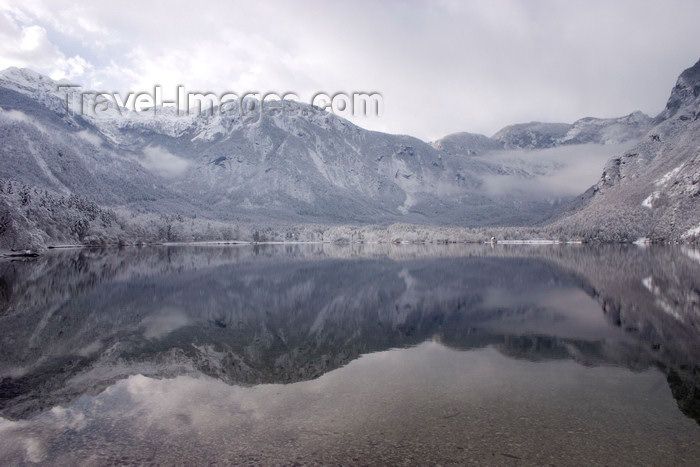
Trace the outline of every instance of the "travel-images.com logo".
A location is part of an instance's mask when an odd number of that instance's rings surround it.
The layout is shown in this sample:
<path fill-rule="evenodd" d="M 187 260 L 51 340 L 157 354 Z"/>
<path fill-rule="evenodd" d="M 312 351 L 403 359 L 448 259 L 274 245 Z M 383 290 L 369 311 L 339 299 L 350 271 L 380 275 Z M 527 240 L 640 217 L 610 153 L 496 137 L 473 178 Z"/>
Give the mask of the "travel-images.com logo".
<path fill-rule="evenodd" d="M 226 115 L 239 114 L 243 121 L 256 121 L 262 115 L 296 114 L 305 115 L 311 112 L 329 112 L 342 117 L 381 117 L 384 111 L 383 96 L 377 92 L 339 92 L 332 94 L 319 92 L 310 97 L 310 105 L 302 105 L 299 96 L 292 92 L 279 93 L 275 92 L 260 93 L 255 91 L 242 93 L 226 92 L 218 94 L 211 92 L 188 92 L 184 86 L 178 84 L 173 98 L 164 99 L 162 86 L 155 85 L 152 92 L 130 92 L 124 95 L 117 92 L 89 91 L 82 90 L 80 85 L 65 84 L 57 86 L 57 90 L 65 96 L 65 112 L 74 115 L 90 115 L 96 117 L 132 115 L 156 115 L 168 108 L 177 116 L 203 115 Z"/>

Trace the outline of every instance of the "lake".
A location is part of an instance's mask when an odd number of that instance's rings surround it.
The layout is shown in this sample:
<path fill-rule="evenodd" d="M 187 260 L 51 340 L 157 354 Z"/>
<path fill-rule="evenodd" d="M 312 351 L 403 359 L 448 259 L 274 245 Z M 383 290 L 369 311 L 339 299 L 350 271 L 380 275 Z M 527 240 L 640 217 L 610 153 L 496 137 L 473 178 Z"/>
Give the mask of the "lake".
<path fill-rule="evenodd" d="M 0 464 L 8 465 L 477 465 L 700 465 L 700 251 L 685 246 L 581 245 L 311 245 L 162 246 L 97 250 L 54 250 L 34 259 L 0 262 Z"/>

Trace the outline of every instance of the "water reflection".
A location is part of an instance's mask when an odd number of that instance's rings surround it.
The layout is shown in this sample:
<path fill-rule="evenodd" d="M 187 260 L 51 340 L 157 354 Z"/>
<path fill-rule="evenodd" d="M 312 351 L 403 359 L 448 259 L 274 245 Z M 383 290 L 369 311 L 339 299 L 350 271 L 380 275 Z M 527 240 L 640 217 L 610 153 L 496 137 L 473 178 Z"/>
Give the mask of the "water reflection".
<path fill-rule="evenodd" d="M 682 465 L 700 456 L 696 430 L 691 420 L 669 416 L 677 411 L 661 373 L 650 371 L 634 373 L 614 367 L 585 367 L 566 359 L 545 364 L 507 358 L 492 348 L 461 353 L 431 341 L 407 350 L 394 350 L 364 355 L 343 368 L 313 380 L 286 385 L 229 386 L 215 378 L 183 376 L 165 380 L 135 375 L 112 385 L 95 397 L 82 397 L 67 408 L 55 408 L 32 420 L 0 423 L 0 448 L 7 463 L 20 463 L 22 459 L 64 465 L 146 464 L 193 465 L 214 462 L 226 465 L 349 465 L 446 464 L 511 465 L 515 463 L 568 465 L 609 464 Z"/>
<path fill-rule="evenodd" d="M 700 421 L 698 365 L 700 358 L 700 263 L 692 250 L 678 248 L 588 247 L 380 246 L 266 246 L 262 247 L 169 247 L 103 251 L 55 252 L 31 262 L 0 263 L 0 408 L 5 442 L 0 443 L 0 459 L 57 459 L 85 449 L 97 464 L 120 461 L 119 449 L 138 445 L 138 460 L 176 461 L 157 449 L 174 442 L 172 451 L 212 458 L 268 463 L 261 453 L 294 455 L 321 462 L 370 455 L 373 442 L 385 446 L 374 462 L 398 460 L 403 448 L 408 457 L 449 438 L 454 451 L 442 460 L 463 461 L 477 455 L 499 455 L 497 462 L 527 458 L 529 462 L 549 462 L 534 451 L 537 437 L 547 439 L 552 452 L 573 456 L 567 432 L 588 433 L 576 442 L 620 435 L 619 443 L 656 445 L 668 441 L 669 450 L 684 446 L 684 455 L 698 455 L 686 439 L 697 439 L 699 429 L 672 407 L 674 399 L 684 414 Z M 337 458 L 307 456 L 319 440 L 336 445 Z M 492 448 L 507 434 L 512 448 Z M 248 440 L 224 449 L 231 437 Z M 343 445 L 341 433 L 355 441 Z M 192 445 L 176 449 L 183 438 Z"/>

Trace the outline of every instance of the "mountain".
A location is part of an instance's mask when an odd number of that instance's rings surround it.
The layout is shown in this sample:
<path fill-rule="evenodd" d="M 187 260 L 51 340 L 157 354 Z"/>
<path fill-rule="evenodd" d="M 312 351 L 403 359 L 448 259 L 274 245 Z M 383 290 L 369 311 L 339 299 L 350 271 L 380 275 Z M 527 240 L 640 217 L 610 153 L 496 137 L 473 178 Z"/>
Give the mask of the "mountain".
<path fill-rule="evenodd" d="M 700 234 L 698 128 L 700 64 L 682 72 L 664 110 L 655 119 L 638 112 L 616 119 L 583 118 L 571 124 L 532 122 L 505 127 L 492 137 L 468 133 L 452 134 L 430 144 L 412 137 L 368 131 L 334 115 L 298 102 L 285 101 L 282 108 L 260 111 L 260 101 L 202 113 L 177 114 L 172 108 L 157 108 L 136 112 L 109 103 L 101 112 L 68 112 L 66 95 L 57 88 L 66 85 L 26 69 L 11 68 L 0 73 L 0 207 L 0 247 L 82 241 L 86 238 L 155 238 L 176 240 L 183 236 L 171 235 L 171 219 L 228 223 L 238 225 L 384 225 L 395 223 L 466 227 L 537 226 L 537 235 L 607 241 L 634 241 L 641 238 L 653 241 L 696 241 Z M 165 221 L 143 229 L 137 224 L 128 226 L 129 216 L 161 216 Z M 202 238 L 195 227 L 187 238 Z M 227 229 L 217 225 L 213 232 Z"/>
<path fill-rule="evenodd" d="M 583 150 L 594 173 L 569 183 L 549 183 L 581 164 L 579 152 L 531 154 L 503 151 L 514 144 L 482 135 L 453 134 L 432 145 L 415 138 L 365 130 L 339 117 L 304 104 L 285 101 L 285 112 L 244 112 L 237 106 L 224 112 L 178 115 L 168 107 L 136 113 L 114 105 L 99 113 L 68 112 L 66 94 L 57 88 L 68 83 L 56 82 L 31 70 L 11 68 L 0 73 L 0 178 L 65 196 L 78 195 L 103 207 L 131 212 L 205 217 L 235 223 L 278 222 L 338 224 L 385 224 L 399 222 L 435 225 L 482 226 L 531 224 L 549 215 L 593 183 L 604 161 L 614 154 L 615 146 L 597 144 L 613 140 L 598 138 L 572 138 L 565 143 Z M 622 135 L 615 142 L 637 138 L 636 132 L 615 130 L 626 126 L 625 119 L 596 121 L 598 134 L 609 132 Z M 549 142 L 535 147 L 564 146 Z M 644 117 L 635 123 L 643 131 Z M 553 125 L 571 130 L 575 125 Z M 513 128 L 498 133 L 514 135 Z"/>
<path fill-rule="evenodd" d="M 566 135 L 571 125 L 563 123 L 552 123 L 532 122 L 528 123 L 518 124 L 506 127 L 495 134 L 494 139 L 502 143 L 506 149 L 520 148 L 530 149 L 555 147 L 557 141 L 563 139 Z"/>
<path fill-rule="evenodd" d="M 92 122 L 78 115 L 70 115 L 65 108 L 65 100 L 55 91 L 58 83 L 29 70 L 8 69 L 0 77 L 0 139 L 3 143 L 0 147 L 0 178 L 14 181 L 64 194 L 75 194 L 87 197 L 103 205 L 115 206 L 120 205 L 145 206 L 157 198 L 162 205 L 172 200 L 174 205 L 187 206 L 187 200 L 168 189 L 163 181 L 154 178 L 138 161 L 133 155 L 106 140 L 104 133 Z"/>
<path fill-rule="evenodd" d="M 589 117 L 580 119 L 572 124 L 534 122 L 511 125 L 502 129 L 490 138 L 484 135 L 463 132 L 451 134 L 433 143 L 434 148 L 453 154 L 481 155 L 492 151 L 514 149 L 545 149 L 568 145 L 592 144 L 613 145 L 638 140 L 651 128 L 654 120 L 642 112 L 636 111 L 629 115 L 617 118 L 605 119 Z"/>
<path fill-rule="evenodd" d="M 534 122 L 514 125 L 506 127 L 495 134 L 492 139 L 501 143 L 505 149 L 542 149 L 565 145 L 588 144 L 600 144 L 607 145 L 618 144 L 641 138 L 649 129 L 652 123 L 652 118 L 641 112 L 637 111 L 621 118 L 604 119 L 588 117 L 578 120 L 572 124 Z"/>
<path fill-rule="evenodd" d="M 695 65 L 682 73 L 672 91 L 665 108 L 653 121 L 654 125 L 640 143 L 608 162 L 598 183 L 585 192 L 571 207 L 568 211 L 553 223 L 554 227 L 564 228 L 588 238 L 610 241 L 633 241 L 641 238 L 650 241 L 697 241 L 700 236 L 700 60 Z"/>
<path fill-rule="evenodd" d="M 448 135 L 432 143 L 433 147 L 441 151 L 451 154 L 459 154 L 467 156 L 481 155 L 491 151 L 504 149 L 502 142 L 495 140 L 484 135 L 464 132 L 461 132 Z"/>

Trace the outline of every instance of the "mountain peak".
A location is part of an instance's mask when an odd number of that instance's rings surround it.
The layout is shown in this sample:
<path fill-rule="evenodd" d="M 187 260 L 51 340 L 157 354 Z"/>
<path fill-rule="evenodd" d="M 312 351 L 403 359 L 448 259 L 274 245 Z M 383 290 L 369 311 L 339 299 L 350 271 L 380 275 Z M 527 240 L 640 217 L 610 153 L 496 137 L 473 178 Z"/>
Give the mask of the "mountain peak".
<path fill-rule="evenodd" d="M 55 84 L 54 80 L 31 69 L 27 68 L 10 67 L 0 72 L 0 80 L 7 81 L 22 85 L 28 85 L 35 86 L 39 83 L 44 83 Z"/>
<path fill-rule="evenodd" d="M 679 77 L 675 86 L 672 91 L 664 111 L 656 119 L 663 120 L 673 117 L 681 108 L 689 106 L 696 102 L 700 93 L 700 59 L 695 65 L 683 71 Z"/>

